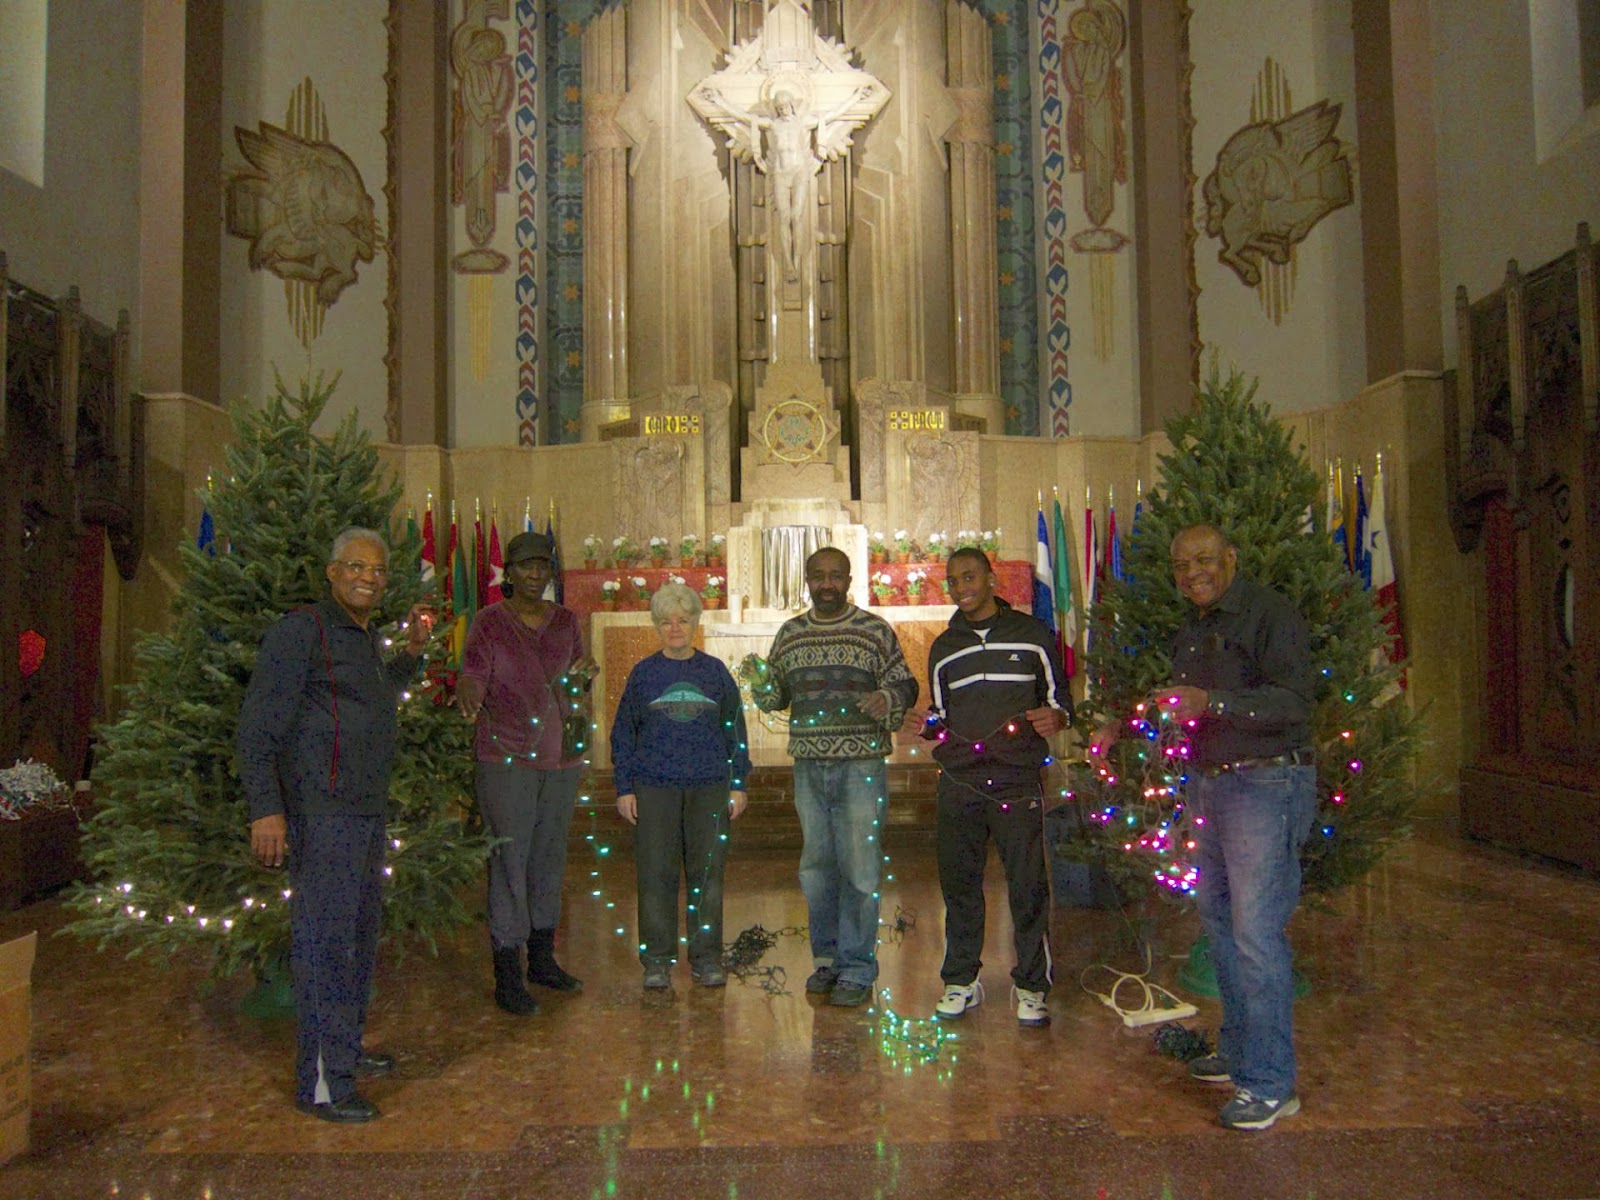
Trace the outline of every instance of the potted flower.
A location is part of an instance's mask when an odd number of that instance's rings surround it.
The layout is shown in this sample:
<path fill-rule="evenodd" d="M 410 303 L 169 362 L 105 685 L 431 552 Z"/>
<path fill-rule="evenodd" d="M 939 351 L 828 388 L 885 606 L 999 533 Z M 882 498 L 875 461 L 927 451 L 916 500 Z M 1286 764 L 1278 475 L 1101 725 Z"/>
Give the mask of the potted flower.
<path fill-rule="evenodd" d="M 621 586 L 620 581 L 615 579 L 607 579 L 601 582 L 601 595 L 599 604 L 602 611 L 612 611 L 616 609 L 618 596 Z"/>
<path fill-rule="evenodd" d="M 596 568 L 599 559 L 601 543 L 598 536 L 592 533 L 583 538 L 584 569 L 591 570 Z"/>
<path fill-rule="evenodd" d="M 651 598 L 651 592 L 646 578 L 642 576 L 632 576 L 631 581 L 634 591 L 633 603 L 636 608 L 647 608 Z"/>
<path fill-rule="evenodd" d="M 929 532 L 924 548 L 924 561 L 931 562 L 942 562 L 947 550 L 947 537 L 943 531 Z"/>
<path fill-rule="evenodd" d="M 661 536 L 650 536 L 648 543 L 648 556 L 652 567 L 658 568 L 664 566 L 667 552 L 667 539 Z"/>
<path fill-rule="evenodd" d="M 905 591 L 909 604 L 923 604 L 924 589 L 926 574 L 921 569 L 914 569 L 907 574 L 905 585 Z"/>
<path fill-rule="evenodd" d="M 979 537 L 979 548 L 992 558 L 998 550 L 999 539 L 1002 531 L 999 529 L 982 531 Z"/>
<path fill-rule="evenodd" d="M 881 564 L 888 561 L 888 553 L 886 539 L 882 531 L 870 531 L 869 536 L 869 563 L 874 564 Z"/>
<path fill-rule="evenodd" d="M 637 554 L 637 549 L 626 535 L 612 539 L 612 562 L 614 566 L 620 568 L 631 564 Z"/>
<path fill-rule="evenodd" d="M 701 590 L 700 594 L 704 608 L 708 610 L 714 610 L 723 608 L 724 598 L 723 589 L 725 580 L 722 576 L 713 575 L 707 578 Z"/>
<path fill-rule="evenodd" d="M 722 567 L 724 563 L 725 547 L 726 542 L 725 535 L 718 533 L 711 534 L 710 542 L 706 554 L 706 566 L 711 567 Z"/>
<path fill-rule="evenodd" d="M 698 547 L 698 539 L 695 534 L 689 533 L 682 536 L 679 543 L 679 565 L 686 567 L 693 566 Z"/>
<path fill-rule="evenodd" d="M 955 548 L 979 548 L 979 532 L 972 530 L 962 530 L 957 532 Z"/>
<path fill-rule="evenodd" d="M 911 561 L 914 544 L 907 530 L 903 529 L 894 531 L 893 538 L 895 547 L 896 561 L 903 563 Z"/>
<path fill-rule="evenodd" d="M 879 606 L 885 606 L 891 603 L 894 592 L 894 585 L 892 577 L 886 572 L 879 572 L 870 576 L 870 588 L 874 603 Z"/>

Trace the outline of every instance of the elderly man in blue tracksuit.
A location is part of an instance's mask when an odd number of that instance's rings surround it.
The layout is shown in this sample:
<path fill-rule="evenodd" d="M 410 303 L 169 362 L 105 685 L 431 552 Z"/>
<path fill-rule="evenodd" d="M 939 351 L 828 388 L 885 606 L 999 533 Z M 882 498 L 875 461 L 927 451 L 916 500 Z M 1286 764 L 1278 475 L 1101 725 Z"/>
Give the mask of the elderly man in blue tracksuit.
<path fill-rule="evenodd" d="M 1048 941 L 1049 877 L 1044 845 L 1042 771 L 1050 755 L 1047 738 L 1065 728 L 1072 718 L 1071 698 L 1053 634 L 1041 621 L 1017 611 L 994 593 L 995 579 L 988 557 L 975 547 L 952 552 L 947 564 L 947 581 L 957 611 L 931 647 L 928 673 L 931 701 L 923 736 L 937 741 L 933 754 L 942 769 L 937 788 L 937 859 L 946 912 L 946 953 L 941 974 L 946 987 L 935 1012 L 943 1020 L 957 1019 L 984 1000 L 979 976 L 985 919 L 983 880 L 988 840 L 994 839 L 1007 877 L 1017 963 L 1012 973 L 1018 1023 L 1033 1028 L 1050 1024 L 1047 995 L 1051 980 Z"/>
<path fill-rule="evenodd" d="M 376 1119 L 379 1110 L 355 1090 L 355 1079 L 389 1072 L 392 1058 L 362 1052 L 361 1039 L 380 926 L 387 803 L 400 693 L 417 672 L 431 629 L 431 615 L 418 606 L 407 616 L 404 648 L 388 659 L 372 619 L 388 582 L 388 549 L 380 533 L 353 527 L 335 537 L 326 569 L 330 596 L 282 617 L 265 633 L 239 718 L 237 745 L 240 779 L 249 806 L 251 850 L 264 866 L 287 866 L 291 891 L 291 957 L 297 1020 L 296 1102 L 301 1111 L 338 1124 Z"/>

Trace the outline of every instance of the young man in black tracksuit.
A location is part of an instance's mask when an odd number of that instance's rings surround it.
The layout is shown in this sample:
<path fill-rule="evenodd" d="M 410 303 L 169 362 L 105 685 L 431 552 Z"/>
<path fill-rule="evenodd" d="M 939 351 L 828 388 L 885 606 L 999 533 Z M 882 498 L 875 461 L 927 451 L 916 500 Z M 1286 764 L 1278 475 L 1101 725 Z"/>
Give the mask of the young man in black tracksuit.
<path fill-rule="evenodd" d="M 935 1013 L 943 1019 L 956 1019 L 984 999 L 979 974 L 985 915 L 983 880 L 988 840 L 993 837 L 1005 869 L 1018 963 L 1013 971 L 1018 1022 L 1029 1027 L 1049 1025 L 1046 997 L 1050 981 L 1048 942 L 1049 879 L 1044 844 L 1041 770 L 1051 753 L 1046 739 L 1071 722 L 1072 703 L 1053 634 L 1041 621 L 1015 610 L 994 594 L 995 576 L 985 553 L 966 547 L 950 555 L 946 574 L 957 612 L 931 647 L 928 673 L 931 701 L 923 736 L 938 741 L 933 753 L 942 768 L 937 791 L 937 849 L 940 880 L 946 906 L 946 953 L 941 974 L 946 987 Z"/>

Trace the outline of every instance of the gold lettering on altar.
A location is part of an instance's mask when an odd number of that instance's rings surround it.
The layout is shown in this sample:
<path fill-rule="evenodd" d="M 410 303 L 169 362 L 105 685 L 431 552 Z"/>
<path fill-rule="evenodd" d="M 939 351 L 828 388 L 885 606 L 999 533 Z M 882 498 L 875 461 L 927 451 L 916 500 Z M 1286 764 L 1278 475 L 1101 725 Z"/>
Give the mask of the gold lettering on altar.
<path fill-rule="evenodd" d="M 643 417 L 643 436 L 684 435 L 698 434 L 701 430 L 701 419 L 699 414 L 657 414 Z"/>
<path fill-rule="evenodd" d="M 942 410 L 908 410 L 890 410 L 887 414 L 887 428 L 892 431 L 899 430 L 907 431 L 918 430 L 943 431 L 947 428 L 946 412 Z"/>

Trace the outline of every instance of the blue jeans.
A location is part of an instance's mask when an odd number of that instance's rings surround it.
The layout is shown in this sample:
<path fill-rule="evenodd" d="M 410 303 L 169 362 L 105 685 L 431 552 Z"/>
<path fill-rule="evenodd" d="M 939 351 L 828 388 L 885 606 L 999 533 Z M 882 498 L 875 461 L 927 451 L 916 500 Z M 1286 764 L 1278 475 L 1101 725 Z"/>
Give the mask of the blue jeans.
<path fill-rule="evenodd" d="M 1316 771 L 1314 766 L 1255 767 L 1208 777 L 1196 772 L 1190 782 L 1196 821 L 1197 906 L 1210 941 L 1223 1010 L 1218 1050 L 1228 1063 L 1234 1084 L 1261 1098 L 1281 1100 L 1295 1093 L 1296 1069 L 1292 1030 L 1293 988 L 1291 953 L 1285 927 L 1298 903 L 1301 881 L 1299 852 L 1309 832 L 1316 810 Z"/>
<path fill-rule="evenodd" d="M 795 802 L 804 840 L 799 871 L 800 883 L 807 902 L 814 965 L 833 965 L 841 982 L 870 987 L 877 975 L 876 947 L 880 902 L 878 892 L 882 857 L 881 837 L 887 806 L 887 774 L 884 759 L 794 760 Z"/>

